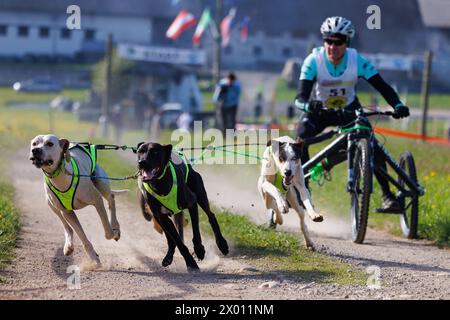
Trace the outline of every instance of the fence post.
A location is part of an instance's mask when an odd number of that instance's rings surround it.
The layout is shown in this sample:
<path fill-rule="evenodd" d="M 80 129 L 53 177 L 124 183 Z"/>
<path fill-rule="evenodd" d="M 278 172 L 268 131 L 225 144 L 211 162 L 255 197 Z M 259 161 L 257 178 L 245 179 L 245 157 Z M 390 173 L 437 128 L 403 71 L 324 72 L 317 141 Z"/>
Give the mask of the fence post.
<path fill-rule="evenodd" d="M 426 129 L 427 122 L 427 118 L 429 103 L 429 84 L 431 73 L 432 55 L 432 51 L 426 51 L 424 55 L 424 68 L 422 74 L 422 86 L 421 99 L 422 113 L 421 130 L 422 140 L 425 141 L 425 137 L 427 133 L 427 127 Z"/>

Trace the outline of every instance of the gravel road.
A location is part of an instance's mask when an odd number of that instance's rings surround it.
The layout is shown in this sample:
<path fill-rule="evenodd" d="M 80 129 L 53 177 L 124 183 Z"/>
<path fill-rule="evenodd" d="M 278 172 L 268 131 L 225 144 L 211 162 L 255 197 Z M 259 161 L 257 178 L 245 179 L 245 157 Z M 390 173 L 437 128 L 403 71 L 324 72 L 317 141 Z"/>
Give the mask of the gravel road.
<path fill-rule="evenodd" d="M 22 228 L 14 262 L 0 274 L 4 281 L 0 286 L 0 299 L 450 299 L 450 251 L 436 248 L 426 241 L 413 241 L 396 238 L 378 231 L 369 230 L 366 243 L 362 245 L 353 244 L 348 238 L 349 226 L 347 222 L 326 214 L 324 223 L 318 224 L 307 221 L 320 251 L 365 270 L 369 266 L 378 266 L 380 272 L 381 288 L 376 289 L 365 286 L 347 286 L 296 281 L 273 273 L 263 272 L 248 265 L 245 258 L 235 254 L 231 243 L 231 256 L 225 257 L 220 255 L 213 241 L 204 236 L 207 253 L 206 259 L 199 263 L 202 272 L 192 274 L 186 271 L 183 259 L 177 251 L 172 265 L 164 269 L 160 264 L 166 249 L 166 239 L 154 231 L 152 225 L 144 220 L 136 204 L 127 202 L 125 197 L 117 197 L 118 217 L 122 230 L 122 238 L 117 242 L 105 239 L 97 213 L 90 208 L 79 211 L 78 216 L 85 231 L 100 256 L 103 266 L 101 270 L 91 271 L 85 261 L 80 241 L 75 236 L 75 253 L 67 258 L 63 254 L 64 236 L 61 223 L 46 205 L 41 172 L 33 167 L 27 159 L 28 150 L 23 149 L 12 159 L 9 173 L 13 179 L 17 191 L 16 202 L 22 213 Z M 264 223 L 262 205 L 255 187 L 237 191 L 239 187 L 229 174 L 208 174 L 208 168 L 199 167 L 212 202 L 219 206 L 230 208 L 236 212 L 249 215 L 256 223 Z M 68 267 L 73 265 L 80 269 L 80 289 L 70 289 L 66 281 L 73 273 L 67 273 Z M 288 213 L 282 230 L 297 232 L 298 222 L 295 213 Z M 188 232 L 186 239 L 192 237 Z M 188 246 L 193 247 L 188 239 Z"/>

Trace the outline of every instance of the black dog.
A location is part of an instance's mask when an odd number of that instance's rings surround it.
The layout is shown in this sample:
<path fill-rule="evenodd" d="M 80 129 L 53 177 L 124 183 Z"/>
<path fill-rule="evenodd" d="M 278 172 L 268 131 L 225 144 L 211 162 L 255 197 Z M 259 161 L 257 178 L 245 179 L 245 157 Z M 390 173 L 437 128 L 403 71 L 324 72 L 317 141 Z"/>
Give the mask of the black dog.
<path fill-rule="evenodd" d="M 198 269 L 198 265 L 187 248 L 170 218 L 170 213 L 178 217 L 183 209 L 188 209 L 191 219 L 193 234 L 194 251 L 198 259 L 202 260 L 205 254 L 205 250 L 201 239 L 197 203 L 205 211 L 215 236 L 217 246 L 224 255 L 228 254 L 229 250 L 227 242 L 222 235 L 214 213 L 210 209 L 207 195 L 201 175 L 193 169 L 186 159 L 182 160 L 180 156 L 172 151 L 172 145 L 161 145 L 157 143 L 141 143 L 137 145 L 138 168 L 140 173 L 138 182 L 141 196 L 141 207 L 147 220 L 151 217 L 145 210 L 145 203 L 147 203 L 151 213 L 166 235 L 168 246 L 168 251 L 162 262 L 162 266 L 169 266 L 172 262 L 176 246 L 184 258 L 188 269 Z M 179 231 L 182 231 L 183 224 L 177 217 Z"/>

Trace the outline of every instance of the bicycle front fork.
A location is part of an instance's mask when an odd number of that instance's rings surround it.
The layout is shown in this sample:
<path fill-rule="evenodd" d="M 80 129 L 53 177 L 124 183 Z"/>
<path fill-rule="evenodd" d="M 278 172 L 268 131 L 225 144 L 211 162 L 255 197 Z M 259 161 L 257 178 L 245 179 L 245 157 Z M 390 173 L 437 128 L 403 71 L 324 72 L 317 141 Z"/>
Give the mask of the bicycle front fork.
<path fill-rule="evenodd" d="M 356 137 L 349 136 L 347 142 L 347 167 L 348 175 L 347 188 L 347 192 L 351 193 L 354 192 L 360 193 L 359 186 L 355 191 L 355 172 L 354 165 L 355 165 L 354 161 L 357 145 L 359 139 Z M 374 170 L 373 148 L 372 142 L 373 141 L 369 140 L 367 154 L 369 158 L 369 174 L 370 178 L 369 191 L 371 194 L 373 190 L 373 181 L 372 179 Z M 362 153 L 358 156 L 362 157 Z"/>

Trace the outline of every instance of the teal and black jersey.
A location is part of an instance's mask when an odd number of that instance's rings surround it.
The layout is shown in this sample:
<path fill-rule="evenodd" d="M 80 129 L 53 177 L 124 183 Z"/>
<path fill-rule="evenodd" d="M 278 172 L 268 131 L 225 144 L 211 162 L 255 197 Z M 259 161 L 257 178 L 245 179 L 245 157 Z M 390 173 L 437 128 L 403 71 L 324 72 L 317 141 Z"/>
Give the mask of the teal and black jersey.
<path fill-rule="evenodd" d="M 303 65 L 301 71 L 300 80 L 309 80 L 313 81 L 317 78 L 318 68 L 316 60 L 316 53 L 321 50 L 321 47 L 314 49 L 312 53 L 304 60 Z M 357 73 L 358 77 L 361 77 L 368 81 L 372 77 L 378 73 L 377 69 L 363 56 L 357 52 Z M 347 50 L 340 64 L 336 65 L 336 66 L 331 63 L 326 56 L 325 50 L 323 53 L 326 64 L 327 69 L 330 75 L 334 77 L 339 77 L 344 74 L 347 69 L 348 62 L 349 58 L 348 50 Z"/>

